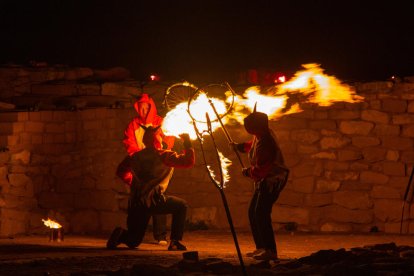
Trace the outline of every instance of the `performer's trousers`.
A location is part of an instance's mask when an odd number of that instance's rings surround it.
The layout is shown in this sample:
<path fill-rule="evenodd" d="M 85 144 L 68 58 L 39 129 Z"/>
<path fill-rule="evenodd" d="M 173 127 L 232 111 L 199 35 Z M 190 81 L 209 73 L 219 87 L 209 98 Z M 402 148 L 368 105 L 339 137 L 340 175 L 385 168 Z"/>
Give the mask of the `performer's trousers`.
<path fill-rule="evenodd" d="M 278 185 L 283 183 L 266 183 L 266 181 L 262 181 L 256 188 L 249 207 L 249 217 L 250 225 L 254 241 L 257 249 L 267 249 L 272 251 L 277 254 L 276 244 L 273 230 L 271 218 L 272 206 L 279 196 L 281 190 Z"/>
<path fill-rule="evenodd" d="M 127 244 L 131 248 L 137 247 L 142 241 L 151 216 L 155 214 L 172 214 L 171 236 L 170 237 L 171 240 L 182 240 L 186 216 L 187 205 L 186 201 L 174 196 L 165 196 L 165 201 L 160 201 L 148 207 L 144 204 L 140 202 L 131 202 L 128 210 L 127 225 L 127 231 L 121 236 L 120 242 Z"/>
<path fill-rule="evenodd" d="M 166 240 L 167 234 L 166 226 L 167 220 L 167 215 L 163 214 L 157 214 L 152 216 L 153 231 L 153 235 L 154 239 L 159 241 L 162 240 Z"/>

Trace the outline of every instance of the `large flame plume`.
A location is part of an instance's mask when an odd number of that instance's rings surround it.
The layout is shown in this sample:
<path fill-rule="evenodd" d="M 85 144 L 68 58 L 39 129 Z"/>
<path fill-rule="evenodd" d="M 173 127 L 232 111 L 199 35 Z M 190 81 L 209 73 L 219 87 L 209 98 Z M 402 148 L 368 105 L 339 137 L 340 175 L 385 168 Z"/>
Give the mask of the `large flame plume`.
<path fill-rule="evenodd" d="M 304 70 L 298 71 L 291 80 L 271 87 L 264 93 L 261 92 L 260 87 L 251 87 L 245 90 L 242 96 L 234 95 L 233 111 L 222 119 L 222 123 L 225 124 L 235 121 L 242 123 L 245 116 L 251 113 L 256 104 L 257 106 L 256 110 L 267 114 L 271 120 L 288 114 L 301 112 L 301 104 L 306 103 L 316 104 L 320 106 L 328 106 L 334 103 L 343 101 L 352 103 L 362 101 L 363 97 L 356 95 L 354 89 L 343 83 L 333 76 L 329 76 L 325 74 L 319 64 L 312 63 L 303 65 Z M 162 128 L 165 134 L 177 136 L 182 133 L 188 133 L 193 140 L 197 138 L 193 123 L 191 116 L 196 120 L 196 126 L 201 133 L 207 129 L 206 118 L 206 112 L 212 120 L 212 132 L 221 125 L 216 120 L 216 115 L 213 110 L 209 101 L 211 100 L 219 114 L 225 114 L 226 108 L 232 101 L 232 94 L 224 101 L 214 98 L 209 99 L 205 93 L 199 93 L 198 97 L 192 100 L 189 108 L 187 101 L 179 104 L 166 114 Z M 226 183 L 230 180 L 227 169 L 231 162 L 220 153 L 221 164 Z"/>
<path fill-rule="evenodd" d="M 196 121 L 196 126 L 200 132 L 207 130 L 206 113 L 208 113 L 210 118 L 212 118 L 212 122 L 211 126 L 213 131 L 220 126 L 219 122 L 214 120 L 216 116 L 209 102 L 209 99 L 205 93 L 200 93 L 196 99 L 191 102 L 191 106 L 189 108 L 187 102 L 180 103 L 172 110 L 167 113 L 163 121 L 162 129 L 165 134 L 178 137 L 182 133 L 188 133 L 193 140 L 197 138 L 194 128 L 192 119 L 190 116 L 188 110 L 191 114 Z M 218 114 L 224 114 L 226 111 L 226 107 L 225 102 L 215 98 L 209 98 L 213 103 Z M 227 119 L 223 118 L 223 123 L 227 123 Z"/>
<path fill-rule="evenodd" d="M 343 101 L 352 103 L 362 101 L 363 97 L 356 95 L 354 90 L 349 86 L 343 83 L 333 76 L 329 76 L 323 73 L 323 70 L 319 64 L 303 64 L 304 70 L 298 71 L 290 81 L 274 86 L 268 89 L 265 95 L 261 93 L 260 87 L 251 87 L 247 89 L 242 96 L 235 96 L 234 112 L 231 114 L 232 118 L 241 123 L 243 118 L 252 110 L 257 102 L 257 111 L 265 113 L 269 116 L 269 119 L 274 119 L 284 115 L 301 112 L 300 104 L 305 103 L 312 103 L 321 106 L 328 106 L 334 103 Z"/>
<path fill-rule="evenodd" d="M 58 229 L 62 227 L 58 222 L 54 221 L 49 218 L 46 220 L 42 219 L 43 222 L 45 226 L 46 226 L 53 229 Z"/>

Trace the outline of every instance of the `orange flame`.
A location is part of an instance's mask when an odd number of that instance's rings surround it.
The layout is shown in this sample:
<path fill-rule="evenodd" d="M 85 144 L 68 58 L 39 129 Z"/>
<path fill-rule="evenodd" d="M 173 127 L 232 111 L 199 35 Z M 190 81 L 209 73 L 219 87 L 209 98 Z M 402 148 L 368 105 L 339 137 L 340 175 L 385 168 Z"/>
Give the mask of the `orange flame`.
<path fill-rule="evenodd" d="M 235 97 L 234 112 L 229 116 L 241 123 L 242 118 L 246 116 L 247 111 L 251 112 L 257 102 L 257 108 L 256 110 L 267 114 L 271 120 L 284 115 L 301 112 L 300 103 L 308 102 L 317 104 L 321 106 L 328 106 L 335 102 L 344 101 L 352 103 L 362 101 L 363 97 L 356 95 L 354 90 L 349 86 L 342 83 L 334 77 L 323 74 L 323 69 L 320 68 L 318 64 L 305 64 L 303 66 L 306 70 L 298 71 L 290 81 L 271 87 L 266 95 L 260 93 L 260 88 L 256 86 L 246 89 L 242 97 L 238 96 Z M 301 95 L 300 100 L 291 101 L 290 106 L 286 107 L 288 100 L 295 98 L 294 95 Z"/>
<path fill-rule="evenodd" d="M 305 95 L 309 95 L 309 102 L 324 106 L 328 106 L 335 102 L 343 101 L 352 103 L 362 101 L 363 97 L 356 95 L 354 90 L 349 86 L 340 82 L 337 78 L 323 74 L 323 70 L 319 64 L 312 63 L 312 64 L 301 65 L 307 70 L 299 71 L 297 72 L 292 80 L 278 86 L 277 89 L 276 95 L 295 92 L 299 92 Z"/>
<path fill-rule="evenodd" d="M 42 219 L 43 222 L 45 226 L 46 226 L 53 229 L 58 229 L 62 227 L 58 222 L 54 221 L 49 218 L 46 220 Z"/>
<path fill-rule="evenodd" d="M 200 132 L 207 130 L 206 117 L 207 112 L 212 120 L 212 129 L 213 131 L 220 126 L 219 122 L 213 122 L 216 116 L 208 100 L 209 100 L 206 94 L 200 93 L 196 99 L 192 101 L 189 108 L 187 102 L 180 103 L 173 109 L 166 114 L 162 127 L 164 134 L 178 137 L 182 133 L 188 133 L 193 140 L 197 138 L 193 125 L 193 121 L 187 110 L 190 109 L 191 114 L 196 121 L 196 125 Z M 210 98 L 219 114 L 224 114 L 226 111 L 225 103 L 215 98 Z M 227 118 L 223 118 L 223 123 L 227 122 Z"/>
<path fill-rule="evenodd" d="M 232 163 L 232 161 L 227 158 L 219 151 L 218 152 L 220 159 L 220 165 L 222 169 L 223 177 L 223 188 L 225 188 L 227 183 L 230 181 L 230 176 L 228 170 L 229 167 Z M 210 171 L 211 175 L 215 180 L 216 176 L 211 166 L 209 165 L 207 165 L 208 170 Z M 217 179 L 216 182 L 218 182 Z"/>

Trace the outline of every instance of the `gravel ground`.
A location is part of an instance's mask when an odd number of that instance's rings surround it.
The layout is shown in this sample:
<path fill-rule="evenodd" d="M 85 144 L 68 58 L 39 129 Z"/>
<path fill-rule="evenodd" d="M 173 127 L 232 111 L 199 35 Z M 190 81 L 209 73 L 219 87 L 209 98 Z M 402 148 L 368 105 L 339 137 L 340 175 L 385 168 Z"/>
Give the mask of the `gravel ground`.
<path fill-rule="evenodd" d="M 63 242 L 49 242 L 48 236 L 23 236 L 10 239 L 0 239 L 0 275 L 148 275 L 190 275 L 223 274 L 234 275 L 241 274 L 240 263 L 231 233 L 226 231 L 208 231 L 187 231 L 183 242 L 187 247 L 189 251 L 197 251 L 202 264 L 211 268 L 209 273 L 201 272 L 191 268 L 188 263 L 183 263 L 182 252 L 171 252 L 167 250 L 167 246 L 160 246 L 152 242 L 150 232 L 138 249 L 131 250 L 123 246 L 116 250 L 109 250 L 105 249 L 106 237 L 77 236 L 67 235 Z M 413 236 L 386 235 L 379 233 L 363 235 L 341 235 L 337 234 L 329 235 L 301 234 L 285 233 L 276 235 L 278 246 L 279 256 L 282 264 L 291 264 L 296 260 L 322 250 L 338 250 L 342 248 L 348 250 L 369 245 L 393 243 L 399 246 L 414 246 Z M 275 271 L 276 263 L 261 263 L 251 258 L 246 257 L 245 253 L 254 250 L 254 243 L 249 232 L 238 231 L 238 240 L 243 257 L 243 261 L 249 275 L 264 275 Z M 149 271 L 149 267 L 159 268 L 158 272 L 144 273 Z"/>

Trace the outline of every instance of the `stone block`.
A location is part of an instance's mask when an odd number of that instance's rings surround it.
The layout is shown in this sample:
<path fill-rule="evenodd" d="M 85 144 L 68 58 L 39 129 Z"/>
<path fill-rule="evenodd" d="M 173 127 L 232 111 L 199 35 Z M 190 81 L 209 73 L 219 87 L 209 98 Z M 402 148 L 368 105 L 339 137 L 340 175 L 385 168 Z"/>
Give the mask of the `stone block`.
<path fill-rule="evenodd" d="M 349 138 L 345 137 L 323 137 L 320 141 L 321 148 L 324 149 L 336 149 L 341 148 L 349 144 L 351 141 Z"/>
<path fill-rule="evenodd" d="M 369 165 L 367 163 L 363 162 L 352 162 L 350 165 L 350 170 L 356 171 L 360 171 L 367 170 L 369 169 Z"/>
<path fill-rule="evenodd" d="M 360 121 L 342 121 L 339 126 L 339 129 L 342 133 L 350 135 L 361 135 L 365 136 L 369 134 L 373 128 L 374 124 L 370 122 Z"/>
<path fill-rule="evenodd" d="M 315 162 L 312 163 L 308 162 L 304 162 L 292 168 L 291 169 L 290 173 L 292 178 L 299 178 L 307 176 L 312 176 L 319 175 L 319 171 L 317 170 L 320 170 L 319 166 L 316 166 Z"/>
<path fill-rule="evenodd" d="M 314 154 L 318 152 L 319 150 L 318 146 L 314 145 L 310 145 L 298 144 L 297 147 L 297 152 L 300 154 Z"/>
<path fill-rule="evenodd" d="M 403 151 L 401 154 L 401 161 L 405 163 L 414 163 L 414 151 Z"/>
<path fill-rule="evenodd" d="M 101 94 L 103 95 L 116 96 L 125 98 L 129 98 L 134 95 L 138 95 L 141 93 L 139 88 L 137 87 L 127 86 L 126 84 L 118 83 L 103 83 L 101 87 Z"/>
<path fill-rule="evenodd" d="M 332 194 L 330 193 L 323 193 L 319 194 L 306 194 L 305 196 L 304 205 L 306 206 L 315 207 L 319 207 L 324 206 L 331 205 L 333 201 Z"/>
<path fill-rule="evenodd" d="M 345 208 L 341 206 L 335 205 L 331 206 L 321 207 L 320 211 L 323 215 L 323 219 L 335 222 L 346 223 L 358 223 L 365 224 L 373 222 L 373 210 L 353 210 Z"/>
<path fill-rule="evenodd" d="M 125 229 L 126 229 L 126 222 L 127 214 L 123 212 L 100 212 L 99 214 L 99 218 L 101 229 L 104 233 L 111 233 L 115 227 L 121 227 Z"/>
<path fill-rule="evenodd" d="M 338 191 L 333 193 L 333 202 L 348 209 L 369 209 L 373 206 L 373 202 L 371 201 L 369 196 L 368 193 L 361 191 Z"/>
<path fill-rule="evenodd" d="M 354 180 L 358 180 L 359 178 L 359 172 L 347 171 L 325 171 L 324 175 L 325 177 L 326 178 L 330 180 L 343 181 Z"/>
<path fill-rule="evenodd" d="M 30 121 L 25 123 L 25 132 L 32 133 L 32 132 L 39 133 L 43 133 L 45 128 L 45 126 L 43 122 L 36 122 Z"/>
<path fill-rule="evenodd" d="M 77 95 L 86 96 L 96 95 L 100 95 L 101 91 L 101 86 L 98 84 L 76 84 Z"/>
<path fill-rule="evenodd" d="M 328 152 L 324 151 L 326 152 L 319 152 L 311 155 L 311 158 L 318 159 L 319 159 L 336 160 L 337 158 L 335 153 L 333 152 Z"/>
<path fill-rule="evenodd" d="M 309 122 L 309 128 L 312 129 L 323 129 L 332 130 L 336 130 L 337 128 L 336 122 L 333 120 L 314 120 Z"/>
<path fill-rule="evenodd" d="M 292 130 L 291 133 L 291 140 L 294 141 L 307 144 L 311 144 L 319 140 L 320 138 L 320 133 L 314 130 L 308 130 L 304 129 L 302 130 Z"/>
<path fill-rule="evenodd" d="M 371 148 L 366 148 L 362 150 L 362 153 L 365 160 L 369 162 L 376 162 L 384 160 L 386 155 L 387 151 L 386 149 L 374 147 L 369 147 Z"/>
<path fill-rule="evenodd" d="M 19 162 L 22 164 L 28 165 L 30 162 L 30 160 L 31 152 L 27 151 L 28 150 L 24 150 L 17 153 L 12 154 L 11 156 L 11 160 L 14 164 L 15 161 L 16 163 Z"/>
<path fill-rule="evenodd" d="M 0 213 L 1 217 L 0 230 L 0 237 L 10 237 L 14 235 L 23 234 L 27 234 L 27 229 L 29 217 L 29 212 L 27 211 L 18 210 L 12 209 L 2 208 Z"/>
<path fill-rule="evenodd" d="M 360 151 L 348 150 L 338 150 L 338 161 L 354 161 L 363 159 L 363 156 L 361 152 Z"/>
<path fill-rule="evenodd" d="M 386 112 L 397 113 L 403 113 L 407 112 L 407 102 L 406 100 L 392 99 L 388 99 L 382 102 L 382 110 Z"/>
<path fill-rule="evenodd" d="M 400 199 L 401 197 L 401 195 L 399 191 L 392 187 L 387 186 L 383 185 L 374 185 L 370 194 L 372 198 L 383 199 Z"/>
<path fill-rule="evenodd" d="M 387 124 L 390 120 L 390 116 L 386 113 L 375 110 L 363 110 L 361 114 L 362 121 L 363 120 L 368 121 L 376 123 Z"/>
<path fill-rule="evenodd" d="M 392 116 L 392 120 L 393 124 L 399 125 L 408 124 L 414 124 L 414 115 L 412 114 L 402 114 L 398 115 L 394 115 Z"/>
<path fill-rule="evenodd" d="M 361 112 L 358 110 L 329 110 L 329 117 L 330 119 L 339 120 L 348 120 L 359 119 L 361 115 Z"/>
<path fill-rule="evenodd" d="M 374 209 L 375 217 L 384 222 L 396 222 L 400 221 L 401 217 L 401 212 L 402 200 L 392 199 L 379 199 L 374 201 Z"/>
<path fill-rule="evenodd" d="M 301 206 L 303 203 L 304 198 L 304 194 L 303 193 L 299 193 L 288 189 L 284 189 L 280 194 L 280 195 L 277 201 L 278 204 L 292 206 Z"/>
<path fill-rule="evenodd" d="M 384 232 L 388 234 L 400 234 L 400 223 L 385 223 L 384 226 Z"/>
<path fill-rule="evenodd" d="M 350 224 L 341 223 L 327 222 L 328 223 L 324 223 L 320 228 L 320 231 L 323 232 L 332 232 L 343 233 L 347 233 L 352 232 L 352 225 Z"/>
<path fill-rule="evenodd" d="M 402 132 L 401 136 L 406 137 L 408 137 L 413 138 L 414 136 L 414 124 L 409 124 L 411 125 L 403 125 L 402 128 Z"/>
<path fill-rule="evenodd" d="M 393 150 L 388 150 L 386 154 L 386 160 L 391 161 L 398 161 L 400 156 L 399 153 L 399 151 Z"/>
<path fill-rule="evenodd" d="M 388 81 L 384 81 L 380 82 L 370 82 L 360 83 L 355 86 L 356 89 L 358 94 L 362 93 L 376 93 L 381 92 L 386 93 L 391 92 L 393 85 L 393 83 Z"/>
<path fill-rule="evenodd" d="M 379 184 L 383 185 L 387 184 L 389 180 L 389 176 L 385 175 L 381 173 L 369 171 L 364 171 L 360 173 L 360 179 L 362 183 L 366 183 Z"/>
<path fill-rule="evenodd" d="M 296 223 L 301 225 L 305 225 L 309 224 L 309 210 L 304 208 L 295 208 L 286 206 L 278 205 L 278 204 L 273 206 L 272 215 L 271 213 L 272 221 L 274 222 L 283 223 L 296 222 Z"/>
<path fill-rule="evenodd" d="M 31 89 L 31 93 L 37 95 L 46 95 L 65 96 L 69 96 L 78 94 L 77 93 L 76 83 L 68 83 L 66 84 L 32 84 Z"/>
<path fill-rule="evenodd" d="M 414 101 L 412 100 L 410 100 L 408 104 L 407 111 L 409 113 L 414 113 Z"/>
<path fill-rule="evenodd" d="M 316 181 L 316 187 L 315 191 L 319 193 L 324 193 L 333 192 L 338 190 L 340 186 L 340 181 L 336 181 L 320 179 Z"/>
<path fill-rule="evenodd" d="M 78 234 L 93 234 L 98 233 L 100 220 L 99 221 L 99 216 L 98 212 L 91 210 L 80 210 L 73 213 L 70 218 L 70 226 L 71 232 Z"/>
<path fill-rule="evenodd" d="M 373 184 L 369 183 L 362 183 L 359 181 L 354 181 L 350 180 L 352 181 L 343 181 L 343 182 L 340 188 L 341 191 L 371 191 L 372 189 Z"/>
<path fill-rule="evenodd" d="M 378 136 L 398 136 L 400 133 L 400 126 L 396 125 L 392 125 L 376 124 L 375 129 L 374 127 L 373 133 L 377 135 Z"/>
<path fill-rule="evenodd" d="M 24 174 L 20 174 L 10 173 L 12 174 L 8 174 L 9 184 L 10 182 L 9 190 L 8 188 L 7 193 L 12 195 L 19 196 L 30 197 L 34 195 L 33 184 L 31 178 L 30 178 Z"/>
<path fill-rule="evenodd" d="M 72 209 L 74 205 L 74 195 L 72 194 L 59 194 L 55 192 L 47 191 L 43 191 L 41 192 L 40 192 L 38 197 L 39 207 L 41 208 L 54 210 L 64 208 L 68 209 Z"/>
<path fill-rule="evenodd" d="M 394 150 L 409 150 L 413 149 L 413 139 L 409 138 L 396 137 L 392 137 L 386 136 L 387 137 L 382 137 L 382 143 L 383 147 Z"/>
<path fill-rule="evenodd" d="M 339 171 L 344 171 L 349 169 L 349 163 L 347 162 L 341 162 L 329 160 L 327 160 L 324 165 L 324 169 L 334 171 L 334 170 Z"/>
<path fill-rule="evenodd" d="M 197 223 L 204 222 L 207 226 L 211 226 L 216 224 L 217 208 L 218 207 L 212 206 L 210 207 L 206 207 L 190 208 L 189 211 L 188 218 L 190 222 Z"/>
<path fill-rule="evenodd" d="M 392 176 L 405 176 L 405 171 L 406 167 L 404 163 L 400 162 L 389 162 L 387 161 L 382 163 L 383 173 Z"/>
<path fill-rule="evenodd" d="M 275 124 L 277 129 L 285 130 L 298 129 L 306 129 L 307 127 L 307 122 L 308 120 L 300 118 L 295 118 L 287 116 L 284 116 Z"/>
<path fill-rule="evenodd" d="M 379 138 L 375 137 L 357 136 L 356 137 L 352 137 L 352 144 L 357 147 L 362 148 L 364 148 L 379 145 L 381 141 L 380 140 Z"/>

